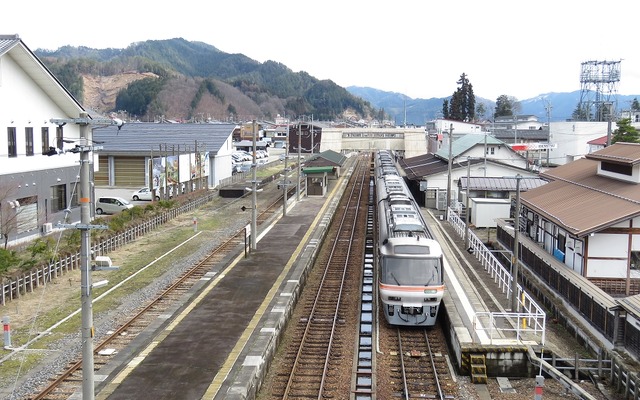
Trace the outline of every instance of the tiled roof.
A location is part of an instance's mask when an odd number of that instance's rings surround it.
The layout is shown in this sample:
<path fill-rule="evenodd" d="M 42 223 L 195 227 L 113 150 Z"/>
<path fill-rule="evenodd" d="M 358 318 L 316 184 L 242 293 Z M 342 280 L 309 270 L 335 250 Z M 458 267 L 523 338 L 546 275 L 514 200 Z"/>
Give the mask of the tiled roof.
<path fill-rule="evenodd" d="M 226 140 L 230 140 L 235 124 L 168 124 L 146 123 L 126 123 L 119 132 L 115 126 L 93 129 L 93 141 L 102 143 L 103 149 L 99 153 L 109 155 L 149 155 L 152 151 L 155 153 L 160 151 L 160 145 L 163 149 L 168 146 L 169 151 L 180 148 L 182 153 L 187 147 L 193 151 L 197 140 L 199 150 L 209 152 L 217 153 Z"/>
<path fill-rule="evenodd" d="M 11 48 L 20 43 L 20 39 L 19 39 L 18 35 L 0 35 L 0 56 L 1 56 L 6 52 L 10 50 Z"/>
<path fill-rule="evenodd" d="M 590 159 L 607 161 L 628 164 L 634 165 L 640 163 L 640 143 L 634 143 L 618 142 L 613 145 L 586 155 L 585 157 Z"/>
<path fill-rule="evenodd" d="M 427 154 L 405 159 L 399 159 L 398 163 L 409 180 L 419 180 L 423 177 L 437 173 L 448 171 L 448 162 L 442 159 L 437 157 L 434 154 L 431 153 Z"/>
<path fill-rule="evenodd" d="M 579 237 L 583 236 L 640 215 L 640 185 L 597 175 L 599 158 L 625 159 L 633 163 L 640 159 L 640 145 L 616 144 L 591 154 L 585 158 L 545 171 L 541 176 L 552 181 L 538 188 L 530 190 L 522 195 L 522 203 Z"/>

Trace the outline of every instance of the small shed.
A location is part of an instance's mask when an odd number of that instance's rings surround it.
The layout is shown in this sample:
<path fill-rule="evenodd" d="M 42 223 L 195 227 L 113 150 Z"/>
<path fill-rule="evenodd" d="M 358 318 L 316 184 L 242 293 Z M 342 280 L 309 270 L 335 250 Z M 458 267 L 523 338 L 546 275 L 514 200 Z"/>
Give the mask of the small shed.
<path fill-rule="evenodd" d="M 471 211 L 470 216 L 470 223 L 479 228 L 488 228 L 497 226 L 496 219 L 501 218 L 510 218 L 511 199 L 479 198 L 469 198 Z"/>
<path fill-rule="evenodd" d="M 307 196 L 320 196 L 324 197 L 326 195 L 327 191 L 329 176 L 334 174 L 334 166 L 326 166 L 322 167 L 306 167 L 302 170 L 306 178 Z"/>

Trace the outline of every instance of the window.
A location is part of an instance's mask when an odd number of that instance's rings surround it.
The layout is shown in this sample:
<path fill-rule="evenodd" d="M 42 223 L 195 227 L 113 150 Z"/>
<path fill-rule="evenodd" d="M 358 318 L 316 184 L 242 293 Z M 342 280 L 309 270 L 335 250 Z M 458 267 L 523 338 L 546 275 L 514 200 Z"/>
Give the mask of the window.
<path fill-rule="evenodd" d="M 8 153 L 9 158 L 10 157 L 17 157 L 17 147 L 16 128 L 14 127 L 8 127 L 7 130 Z"/>
<path fill-rule="evenodd" d="M 59 125 L 56 129 L 56 147 L 61 150 L 63 149 L 63 128 L 60 126 Z"/>
<path fill-rule="evenodd" d="M 631 251 L 631 259 L 630 268 L 633 270 L 640 270 L 640 251 Z"/>
<path fill-rule="evenodd" d="M 66 207 L 66 184 L 56 185 L 51 187 L 51 212 L 58 212 L 64 210 Z"/>
<path fill-rule="evenodd" d="M 632 176 L 633 172 L 632 166 L 628 165 L 614 163 L 603 161 L 601 163 L 601 170 L 629 176 Z"/>
<path fill-rule="evenodd" d="M 71 192 L 72 192 L 70 200 L 70 208 L 74 208 L 79 207 L 79 184 L 78 186 L 77 184 L 75 188 L 72 186 L 76 184 L 71 184 Z"/>
<path fill-rule="evenodd" d="M 45 127 L 41 128 L 41 146 L 42 154 L 46 154 L 49 150 L 49 132 L 48 127 Z"/>
<path fill-rule="evenodd" d="M 33 128 L 31 127 L 26 127 L 25 130 L 25 152 L 27 156 L 33 156 L 34 154 L 34 147 Z"/>

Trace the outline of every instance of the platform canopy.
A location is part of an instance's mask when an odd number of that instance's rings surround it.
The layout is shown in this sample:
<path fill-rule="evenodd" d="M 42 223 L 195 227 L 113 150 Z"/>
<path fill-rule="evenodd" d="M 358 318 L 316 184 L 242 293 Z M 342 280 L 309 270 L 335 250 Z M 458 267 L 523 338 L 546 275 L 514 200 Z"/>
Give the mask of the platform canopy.
<path fill-rule="evenodd" d="M 333 166 L 323 166 L 321 167 L 311 167 L 303 168 L 303 172 L 308 175 L 311 174 L 325 173 L 329 173 L 333 172 L 334 168 Z"/>

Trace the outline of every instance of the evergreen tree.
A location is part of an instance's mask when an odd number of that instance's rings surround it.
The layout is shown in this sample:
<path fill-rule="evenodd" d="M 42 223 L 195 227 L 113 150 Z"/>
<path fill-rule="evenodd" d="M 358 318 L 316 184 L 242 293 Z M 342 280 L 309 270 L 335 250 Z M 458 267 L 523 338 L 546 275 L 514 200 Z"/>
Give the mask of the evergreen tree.
<path fill-rule="evenodd" d="M 475 120 L 475 97 L 472 84 L 469 81 L 465 73 L 462 73 L 457 83 L 459 86 L 457 90 L 453 93 L 449 106 L 449 118 L 455 120 L 468 122 Z"/>
<path fill-rule="evenodd" d="M 495 109 L 494 118 L 498 117 L 507 116 L 514 116 L 514 109 L 513 98 L 506 95 L 500 95 L 497 99 Z"/>
<path fill-rule="evenodd" d="M 443 119 L 449 119 L 449 102 L 446 98 L 444 101 L 443 99 L 443 108 L 442 106 Z"/>
<path fill-rule="evenodd" d="M 636 143 L 640 143 L 640 137 L 638 132 L 636 128 L 631 125 L 631 121 L 628 117 L 617 122 L 617 129 L 613 133 L 611 140 L 611 144 L 618 142 Z"/>
<path fill-rule="evenodd" d="M 582 108 L 578 104 L 572 114 L 572 119 L 574 120 L 581 121 L 585 121 L 592 120 L 592 115 L 590 109 L 586 106 L 584 104 Z"/>
<path fill-rule="evenodd" d="M 640 103 L 639 103 L 637 98 L 634 98 L 633 103 L 632 101 L 631 109 L 635 111 L 640 111 Z"/>

